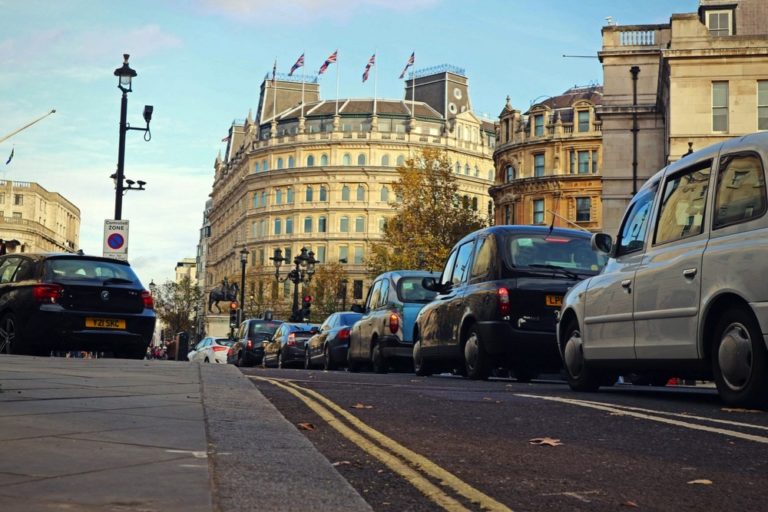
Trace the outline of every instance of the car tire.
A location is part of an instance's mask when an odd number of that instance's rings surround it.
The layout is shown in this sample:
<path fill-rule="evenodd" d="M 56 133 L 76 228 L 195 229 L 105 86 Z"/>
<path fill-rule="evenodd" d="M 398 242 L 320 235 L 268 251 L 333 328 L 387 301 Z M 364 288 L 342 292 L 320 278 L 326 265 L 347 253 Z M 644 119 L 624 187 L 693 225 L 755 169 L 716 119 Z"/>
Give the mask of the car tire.
<path fill-rule="evenodd" d="M 324 350 L 323 366 L 324 370 L 329 371 L 334 371 L 336 368 L 336 364 L 332 361 L 328 345 L 325 345 Z"/>
<path fill-rule="evenodd" d="M 312 365 L 310 357 L 309 349 L 307 348 L 305 349 L 304 360 L 304 369 L 308 370 L 312 370 Z"/>
<path fill-rule="evenodd" d="M 18 347 L 20 339 L 16 318 L 13 313 L 6 313 L 0 320 L 0 353 L 5 354 L 15 354 L 19 353 Z"/>
<path fill-rule="evenodd" d="M 471 324 L 466 332 L 466 337 L 463 348 L 464 360 L 466 372 L 466 377 L 472 380 L 486 380 L 489 376 L 492 369 L 489 357 L 485 351 L 476 324 Z"/>
<path fill-rule="evenodd" d="M 352 373 L 356 373 L 360 371 L 360 367 L 358 363 L 352 358 L 351 353 L 352 352 L 348 351 L 347 356 L 347 370 Z"/>
<path fill-rule="evenodd" d="M 723 401 L 730 405 L 762 407 L 768 405 L 768 356 L 761 331 L 751 313 L 742 308 L 732 308 L 725 311 L 721 316 L 714 331 L 715 335 L 711 356 L 714 379 L 719 393 Z"/>
<path fill-rule="evenodd" d="M 283 359 L 283 355 L 282 351 L 279 351 L 277 357 L 277 366 L 280 370 L 281 369 L 285 368 L 285 363 Z"/>
<path fill-rule="evenodd" d="M 597 391 L 602 383 L 601 375 L 586 364 L 583 355 L 583 348 L 579 326 L 576 320 L 572 319 L 567 325 L 565 332 L 566 344 L 564 348 L 564 360 L 568 383 L 571 389 L 575 391 Z"/>
<path fill-rule="evenodd" d="M 432 371 L 431 364 L 427 361 L 424 360 L 421 348 L 421 341 L 417 338 L 414 344 L 413 351 L 413 363 L 414 371 L 417 376 L 428 376 L 432 375 Z"/>
<path fill-rule="evenodd" d="M 242 350 L 238 351 L 236 359 L 234 365 L 237 367 L 243 367 L 244 365 Z"/>
<path fill-rule="evenodd" d="M 375 341 L 374 342 L 373 347 L 371 351 L 371 366 L 374 373 L 381 374 L 387 373 L 388 368 L 388 364 L 382 352 L 381 344 Z"/>

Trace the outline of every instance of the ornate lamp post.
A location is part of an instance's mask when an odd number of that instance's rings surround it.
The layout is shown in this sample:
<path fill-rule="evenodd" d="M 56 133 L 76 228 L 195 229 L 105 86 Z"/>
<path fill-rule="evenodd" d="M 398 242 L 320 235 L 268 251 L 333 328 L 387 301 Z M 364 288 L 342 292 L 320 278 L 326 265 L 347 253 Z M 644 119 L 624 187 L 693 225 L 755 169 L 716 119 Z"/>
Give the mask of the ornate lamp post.
<path fill-rule="evenodd" d="M 295 256 L 294 261 L 295 268 L 289 271 L 285 277 L 280 278 L 280 266 L 287 261 L 282 255 L 282 249 L 275 249 L 274 256 L 269 259 L 273 261 L 275 268 L 275 279 L 279 282 L 291 281 L 294 285 L 292 312 L 292 321 L 297 321 L 299 313 L 298 300 L 298 287 L 299 283 L 309 283 L 315 271 L 315 266 L 318 262 L 315 260 L 313 251 L 308 251 L 306 247 L 303 247 L 299 255 Z"/>
<path fill-rule="evenodd" d="M 239 297 L 239 309 L 240 313 L 239 322 L 242 322 L 244 319 L 244 304 L 245 282 L 245 275 L 246 265 L 248 258 L 249 252 L 246 247 L 243 247 L 239 254 L 240 254 L 241 270 L 240 299 Z"/>

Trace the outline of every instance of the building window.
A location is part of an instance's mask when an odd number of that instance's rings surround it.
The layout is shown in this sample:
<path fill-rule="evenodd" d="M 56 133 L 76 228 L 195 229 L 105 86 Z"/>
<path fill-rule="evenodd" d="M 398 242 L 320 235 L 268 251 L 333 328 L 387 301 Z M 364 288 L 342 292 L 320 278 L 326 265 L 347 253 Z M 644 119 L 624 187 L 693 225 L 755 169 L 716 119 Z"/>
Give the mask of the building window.
<path fill-rule="evenodd" d="M 405 159 L 403 155 L 400 155 L 397 157 L 396 164 L 399 168 L 405 164 Z"/>
<path fill-rule="evenodd" d="M 478 201 L 477 197 L 473 197 L 471 201 L 471 204 L 472 210 L 477 211 L 478 209 Z"/>
<path fill-rule="evenodd" d="M 343 233 L 348 233 L 349 231 L 349 219 L 347 216 L 343 216 L 340 218 L 339 231 Z"/>
<path fill-rule="evenodd" d="M 318 232 L 324 233 L 327 232 L 327 220 L 325 216 L 321 216 L 318 220 Z"/>
<path fill-rule="evenodd" d="M 253 172 L 255 173 L 259 172 L 260 168 L 258 160 L 254 165 Z"/>
<path fill-rule="evenodd" d="M 388 167 L 390 164 L 389 155 L 383 155 L 381 159 L 381 166 L 386 167 Z"/>
<path fill-rule="evenodd" d="M 267 193 L 266 191 L 262 191 L 261 194 L 261 205 L 262 207 L 266 207 L 267 205 Z"/>
<path fill-rule="evenodd" d="M 293 232 L 293 218 L 291 217 L 287 217 L 285 221 L 285 233 L 288 234 L 292 234 Z"/>
<path fill-rule="evenodd" d="M 758 99 L 757 103 L 758 107 L 758 130 L 768 130 L 768 81 L 762 80 L 764 81 L 758 81 Z"/>
<path fill-rule="evenodd" d="M 538 199 L 533 201 L 533 224 L 544 224 L 544 199 Z"/>
<path fill-rule="evenodd" d="M 538 115 L 534 116 L 534 136 L 544 136 L 544 117 L 543 113 Z"/>
<path fill-rule="evenodd" d="M 348 263 L 348 247 L 346 246 L 340 246 L 339 249 L 339 263 Z"/>
<path fill-rule="evenodd" d="M 267 222 L 265 219 L 261 219 L 259 223 L 259 236 L 263 236 L 267 234 Z"/>
<path fill-rule="evenodd" d="M 311 186 L 308 186 L 306 190 L 305 198 L 306 202 L 312 202 L 313 200 L 313 190 Z"/>
<path fill-rule="evenodd" d="M 287 280 L 286 280 L 283 285 L 283 297 L 286 298 L 290 296 L 291 292 L 291 282 Z"/>
<path fill-rule="evenodd" d="M 294 168 L 295 166 L 295 159 L 293 156 L 289 156 L 288 161 L 288 168 Z"/>
<path fill-rule="evenodd" d="M 591 202 L 591 197 L 581 197 L 576 199 L 576 222 L 590 222 Z"/>
<path fill-rule="evenodd" d="M 12 218 L 17 219 L 21 219 L 22 217 L 22 212 L 12 212 Z"/>
<path fill-rule="evenodd" d="M 294 201 L 294 192 L 292 187 L 291 187 L 287 189 L 286 196 L 286 203 L 291 205 Z"/>
<path fill-rule="evenodd" d="M 544 176 L 545 162 L 545 156 L 542 152 L 542 154 L 538 154 L 534 155 L 534 177 L 540 177 Z"/>
<path fill-rule="evenodd" d="M 588 174 L 590 171 L 590 151 L 578 151 L 578 174 Z"/>
<path fill-rule="evenodd" d="M 592 168 L 592 173 L 595 174 L 598 172 L 598 151 L 596 150 L 592 150 L 591 154 L 592 156 L 592 160 L 591 164 Z"/>
<path fill-rule="evenodd" d="M 324 263 L 326 258 L 326 247 L 324 246 L 318 246 L 317 249 L 315 259 L 320 263 Z"/>
<path fill-rule="evenodd" d="M 281 234 L 281 230 L 282 224 L 281 219 L 275 219 L 274 222 L 274 229 L 273 233 L 276 235 L 280 235 Z"/>
<path fill-rule="evenodd" d="M 328 156 L 327 154 L 323 154 L 322 156 L 321 154 L 321 161 L 320 159 L 321 166 L 327 166 L 328 164 Z"/>
<path fill-rule="evenodd" d="M 342 159 L 342 163 L 344 166 L 348 166 L 351 165 L 351 156 L 348 154 L 344 154 Z"/>
<path fill-rule="evenodd" d="M 731 11 L 708 11 L 706 14 L 706 25 L 711 36 L 727 36 L 732 35 Z"/>
<path fill-rule="evenodd" d="M 258 261 L 260 265 L 264 265 L 265 261 L 265 252 L 264 248 L 260 248 L 258 251 Z M 260 287 L 262 285 L 261 281 L 260 283 Z M 262 290 L 263 292 L 263 287 Z"/>
<path fill-rule="evenodd" d="M 310 217 L 305 217 L 304 222 L 304 232 L 307 233 L 311 233 L 312 231 L 312 218 Z"/>
<path fill-rule="evenodd" d="M 389 198 L 389 190 L 387 186 L 386 185 L 382 187 L 380 194 L 380 200 L 383 202 L 388 202 Z"/>
<path fill-rule="evenodd" d="M 292 256 L 292 252 L 290 247 L 285 247 L 284 250 L 284 256 L 285 260 L 290 261 Z"/>
<path fill-rule="evenodd" d="M 590 127 L 590 115 L 589 111 L 578 111 L 578 132 L 588 132 Z"/>
<path fill-rule="evenodd" d="M 345 184 L 342 188 L 342 201 L 349 201 L 350 199 L 350 190 L 348 186 L 346 185 Z"/>
<path fill-rule="evenodd" d="M 378 228 L 380 233 L 384 233 L 386 224 L 386 220 L 384 217 L 380 217 L 379 219 Z"/>
<path fill-rule="evenodd" d="M 576 154 L 575 150 L 571 149 L 569 152 L 570 156 L 570 160 L 569 171 L 570 174 L 575 174 L 576 158 Z"/>
<path fill-rule="evenodd" d="M 5 202 L 5 193 L 0 193 L 0 204 L 4 204 Z"/>
<path fill-rule="evenodd" d="M 328 200 L 327 194 L 327 190 L 325 186 L 321 186 L 320 188 L 319 195 L 319 201 L 324 202 Z"/>
<path fill-rule="evenodd" d="M 283 169 L 283 160 L 280 156 L 277 160 L 277 169 Z"/>
<path fill-rule="evenodd" d="M 488 181 L 494 181 L 494 170 L 492 169 L 491 168 L 488 172 Z"/>
<path fill-rule="evenodd" d="M 712 129 L 716 132 L 728 132 L 728 89 L 729 85 L 728 82 L 712 82 Z"/>
<path fill-rule="evenodd" d="M 365 225 L 365 221 L 364 217 L 360 216 L 357 216 L 355 220 L 355 232 L 358 233 L 363 233 L 364 231 Z"/>
<path fill-rule="evenodd" d="M 365 201 L 365 188 L 361 185 L 359 185 L 356 192 L 356 200 L 359 201 Z"/>
<path fill-rule="evenodd" d="M 507 183 L 511 182 L 516 179 L 515 174 L 515 170 L 513 166 L 511 165 L 507 165 L 506 168 L 506 174 L 505 178 Z"/>
<path fill-rule="evenodd" d="M 19 206 L 23 206 L 23 195 L 21 194 L 14 194 L 14 205 Z"/>
<path fill-rule="evenodd" d="M 259 206 L 259 192 L 255 192 L 253 196 L 253 208 L 258 208 Z"/>
<path fill-rule="evenodd" d="M 313 167 L 315 163 L 315 160 L 313 155 L 309 155 L 307 158 L 306 162 L 306 166 L 309 167 Z"/>
<path fill-rule="evenodd" d="M 279 205 L 282 204 L 282 190 L 278 189 L 277 188 L 275 195 L 276 197 L 275 204 Z"/>
<path fill-rule="evenodd" d="M 361 300 L 363 297 L 363 281 L 361 280 L 354 280 L 353 283 L 353 299 L 356 300 Z"/>
<path fill-rule="evenodd" d="M 359 154 L 357 160 L 357 165 L 362 166 L 364 166 L 366 162 L 366 158 L 364 154 Z"/>
<path fill-rule="evenodd" d="M 268 171 L 269 169 L 268 161 L 265 158 L 262 162 L 262 171 Z"/>
<path fill-rule="evenodd" d="M 354 264 L 360 265 L 363 264 L 363 247 L 357 245 L 354 249 Z"/>

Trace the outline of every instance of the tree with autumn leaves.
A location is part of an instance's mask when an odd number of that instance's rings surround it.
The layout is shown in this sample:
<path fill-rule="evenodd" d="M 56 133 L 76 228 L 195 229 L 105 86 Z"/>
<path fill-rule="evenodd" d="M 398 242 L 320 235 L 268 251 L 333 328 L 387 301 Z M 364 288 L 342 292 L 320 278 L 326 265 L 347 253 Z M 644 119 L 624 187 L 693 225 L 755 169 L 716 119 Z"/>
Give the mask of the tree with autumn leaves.
<path fill-rule="evenodd" d="M 433 148 L 425 148 L 397 169 L 399 180 L 393 184 L 396 200 L 390 203 L 396 214 L 385 222 L 383 241 L 372 244 L 371 256 L 367 261 L 368 270 L 373 275 L 396 269 L 441 269 L 453 245 L 465 235 L 486 226 L 477 212 L 459 198 L 457 180 L 452 171 L 451 162 L 443 151 Z"/>

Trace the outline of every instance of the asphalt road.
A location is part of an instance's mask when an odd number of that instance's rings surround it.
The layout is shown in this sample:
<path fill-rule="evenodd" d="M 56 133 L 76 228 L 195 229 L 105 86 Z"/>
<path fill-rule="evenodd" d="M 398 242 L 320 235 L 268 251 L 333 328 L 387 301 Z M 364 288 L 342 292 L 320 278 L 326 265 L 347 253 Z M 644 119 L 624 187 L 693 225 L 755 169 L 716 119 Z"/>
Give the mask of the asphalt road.
<path fill-rule="evenodd" d="M 766 511 L 768 506 L 768 413 L 728 408 L 719 401 L 714 389 L 677 387 L 659 388 L 620 385 L 589 394 L 572 392 L 562 381 L 535 381 L 529 385 L 499 378 L 480 383 L 446 375 L 422 378 L 406 373 L 379 375 L 374 374 L 255 368 L 242 370 L 290 422 L 297 425 L 376 511 L 482 510 L 561 511 L 643 510 L 648 511 Z"/>

